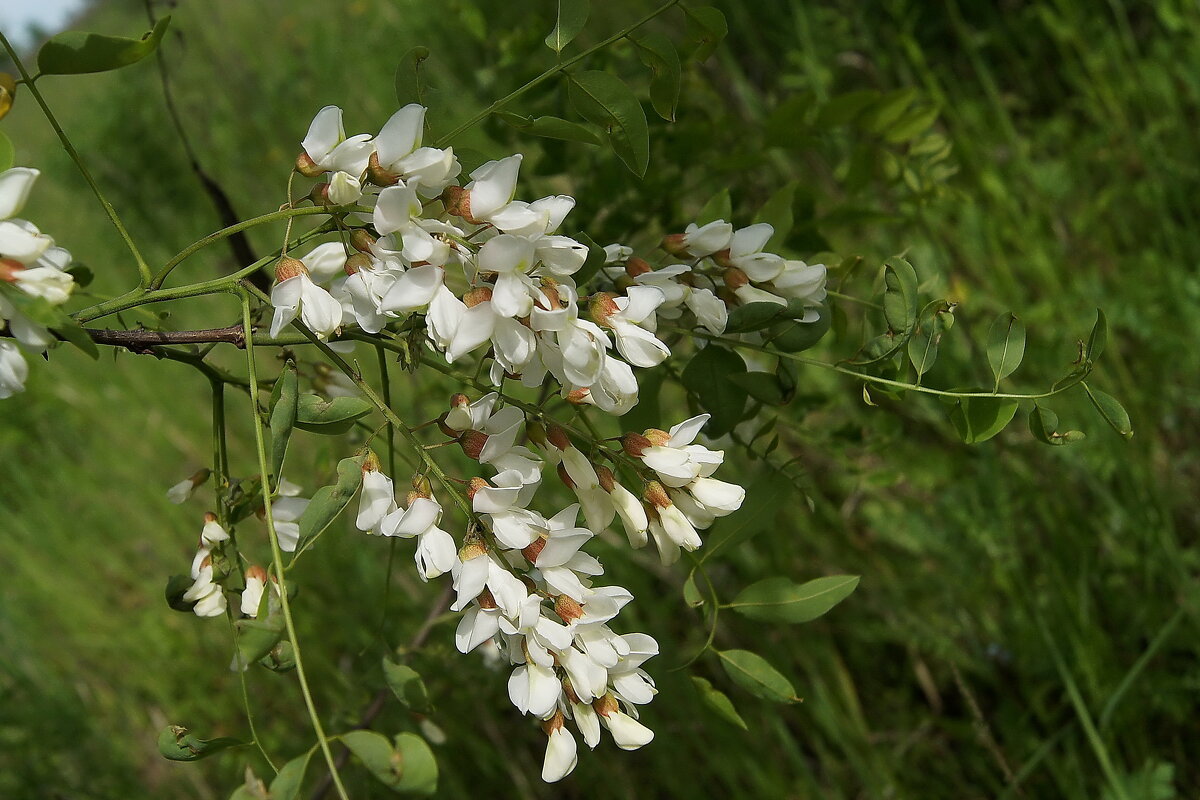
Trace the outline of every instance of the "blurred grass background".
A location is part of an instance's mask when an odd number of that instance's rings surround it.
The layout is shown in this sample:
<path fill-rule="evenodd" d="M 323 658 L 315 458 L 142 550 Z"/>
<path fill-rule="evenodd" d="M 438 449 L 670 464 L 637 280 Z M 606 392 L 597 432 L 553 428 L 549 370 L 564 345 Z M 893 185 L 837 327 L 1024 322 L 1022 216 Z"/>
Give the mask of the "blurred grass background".
<path fill-rule="evenodd" d="M 787 628 L 722 617 L 722 644 L 758 650 L 794 680 L 802 705 L 766 705 L 729 686 L 711 659 L 695 669 L 729 692 L 751 729 L 744 733 L 710 714 L 676 666 L 704 639 L 701 620 L 682 605 L 677 582 L 630 565 L 615 547 L 600 551 L 613 577 L 638 595 L 624 626 L 653 633 L 665 650 L 651 666 L 662 692 L 646 714 L 657 741 L 630 755 L 603 744 L 565 784 L 545 788 L 537 778 L 544 739 L 509 708 L 502 675 L 452 651 L 451 624 L 440 625 L 414 661 L 435 695 L 444 798 L 479 790 L 512 797 L 1048 797 L 1170 800 L 1200 793 L 1196 589 L 1200 299 L 1196 124 L 1200 110 L 1200 12 L 1190 2 L 865 2 L 723 2 L 731 36 L 707 63 L 688 72 L 677 124 L 652 121 L 651 174 L 640 184 L 605 150 L 525 139 L 491 122 L 455 143 L 467 164 L 526 149 L 522 197 L 562 189 L 580 197 L 572 222 L 603 242 L 681 227 L 712 193 L 728 185 L 741 223 L 784 181 L 800 181 L 793 252 L 862 255 L 869 266 L 906 249 L 928 294 L 961 302 L 954 341 L 930 380 L 945 387 L 978 381 L 982 355 L 973 346 L 995 314 L 1012 309 L 1027 323 L 1031 343 L 1016 385 L 1041 388 L 1066 370 L 1099 305 L 1114 328 L 1095 383 L 1127 404 L 1137 433 L 1125 443 L 1082 402 L 1053 400 L 1049 406 L 1090 438 L 1071 448 L 1042 447 L 1019 424 L 983 446 L 959 444 L 940 404 L 915 397 L 869 409 L 853 381 L 801 370 L 799 397 L 779 415 L 780 456 L 796 459 L 805 494 L 753 539 L 719 558 L 711 574 L 724 599 L 764 575 L 862 574 L 859 591 L 818 623 Z M 247 735 L 226 625 L 172 613 L 161 599 L 166 576 L 187 568 L 206 500 L 172 507 L 162 492 L 209 460 L 207 383 L 178 364 L 107 352 L 96 364 L 64 348 L 32 367 L 28 393 L 0 405 L 0 797 L 227 797 L 254 756 L 240 751 L 192 766 L 168 763 L 156 754 L 156 732 L 171 721 L 205 736 Z M 436 123 L 467 116 L 554 62 L 539 42 L 553 23 L 552 3 L 470 2 L 188 2 L 177 2 L 164 53 L 198 154 L 246 217 L 278 208 L 295 148 L 316 109 L 339 103 L 353 131 L 376 129 L 394 108 L 392 69 L 409 45 L 430 46 L 432 82 L 451 102 Z M 218 225 L 169 127 L 152 61 L 115 73 L 39 84 L 153 264 Z M 380 684 L 379 657 L 411 637 L 439 589 L 417 583 L 400 548 L 390 603 L 382 607 L 384 548 L 343 531 L 296 570 L 301 637 L 330 729 L 351 727 Z M 44 171 L 26 214 L 96 272 L 95 294 L 127 289 L 136 271 L 27 94 L 2 124 L 23 163 Z M 953 147 L 943 169 L 913 181 L 903 169 L 919 160 L 829 109 L 850 92 L 909 88 L 939 110 L 934 130 Z M 292 677 L 251 671 L 251 696 L 267 751 L 286 759 L 312 741 Z M 148 26 L 141 2 L 97 2 L 79 27 L 134 36 Z M 432 417 L 451 388 L 435 378 L 405 376 L 393 385 L 411 420 Z M 346 446 L 307 436 L 288 471 L 311 491 Z M 169 307 L 168 325 L 228 325 L 237 313 L 230 299 Z M 580 42 L 589 45 L 647 10 L 631 0 L 598 6 Z M 234 269 L 227 251 L 214 247 L 179 271 L 189 282 Z M 252 471 L 245 424 L 237 420 L 230 447 L 236 474 Z M 591 65 L 626 72 L 637 61 L 625 45 Z M 551 88 L 528 97 L 528 107 L 562 114 L 561 93 Z M 376 727 L 394 732 L 415 722 L 390 706 Z M 260 253 L 274 247 L 283 230 L 255 230 L 250 239 Z M 869 269 L 845 282 L 847 294 L 870 294 Z M 679 398 L 662 396 L 664 420 L 687 413 Z M 378 789 L 351 769 L 355 797 Z M 246 396 L 229 390 L 234 419 Z M 762 467 L 742 457 L 747 482 Z M 657 28 L 676 36 L 675 17 Z"/>

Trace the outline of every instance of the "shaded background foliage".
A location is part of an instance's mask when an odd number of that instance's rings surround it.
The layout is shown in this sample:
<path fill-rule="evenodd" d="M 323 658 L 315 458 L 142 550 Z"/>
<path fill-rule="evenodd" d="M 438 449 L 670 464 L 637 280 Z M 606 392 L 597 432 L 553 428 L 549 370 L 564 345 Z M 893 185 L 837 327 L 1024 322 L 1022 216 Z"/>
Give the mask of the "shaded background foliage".
<path fill-rule="evenodd" d="M 1047 449 L 1017 425 L 984 445 L 961 445 L 937 400 L 877 396 L 869 408 L 853 380 L 800 367 L 796 398 L 777 412 L 775 464 L 786 462 L 798 489 L 751 539 L 719 556 L 710 572 L 723 599 L 765 575 L 862 574 L 859 591 L 818 623 L 785 627 L 722 616 L 721 645 L 763 651 L 794 682 L 803 704 L 770 706 L 729 687 L 717 664 L 703 659 L 695 670 L 728 691 L 750 728 L 746 733 L 711 715 L 677 665 L 704 637 L 702 621 L 682 604 L 680 575 L 639 570 L 613 548 L 598 554 L 638 598 L 626 622 L 668 646 L 652 666 L 662 692 L 647 714 L 659 737 L 644 751 L 585 757 L 569 783 L 549 789 L 536 780 L 543 738 L 509 709 L 502 676 L 454 652 L 443 624 L 413 661 L 435 696 L 443 797 L 459 797 L 483 781 L 501 796 L 726 796 L 1175 798 L 1196 794 L 1196 643 L 1198 356 L 1197 112 L 1200 108 L 1200 14 L 1187 3 L 784 2 L 724 3 L 730 37 L 707 62 L 687 69 L 676 123 L 651 118 L 651 170 L 639 181 L 605 148 L 535 139 L 493 119 L 454 143 L 467 167 L 516 149 L 527 153 L 522 194 L 563 190 L 580 198 L 571 220 L 589 233 L 646 245 L 687 222 L 712 194 L 728 186 L 741 224 L 787 181 L 798 182 L 788 251 L 863 256 L 861 268 L 830 274 L 830 287 L 869 297 L 883 259 L 903 250 L 919 271 L 923 294 L 959 301 L 958 325 L 930 379 L 948 387 L 988 381 L 980 342 L 995 314 L 1014 309 L 1030 330 L 1018 386 L 1041 387 L 1065 370 L 1098 305 L 1106 309 L 1114 332 L 1096 381 L 1128 406 L 1137 435 L 1122 442 L 1079 400 L 1050 403 L 1062 419 L 1090 434 L 1081 445 Z M 199 766 L 164 763 L 153 742 L 167 721 L 219 736 L 245 733 L 226 629 L 168 611 L 162 583 L 189 558 L 203 501 L 176 508 L 161 493 L 208 458 L 206 386 L 175 365 L 108 353 L 97 365 L 62 349 L 0 413 L 0 563 L 6 568 L 0 618 L 0 795 L 7 797 L 225 797 L 250 757 L 239 750 Z M 177 3 L 164 52 L 197 153 L 246 217 L 277 208 L 296 147 L 313 112 L 329 102 L 345 106 L 350 129 L 376 128 L 394 108 L 393 68 L 408 46 L 427 45 L 439 133 L 554 62 L 541 41 L 553 23 L 553 4 L 370 2 Z M 44 83 L 49 99 L 153 262 L 218 225 L 166 121 L 156 71 L 148 62 L 116 74 Z M 385 610 L 380 550 L 347 531 L 322 543 L 323 559 L 300 567 L 299 620 L 331 728 L 351 727 L 381 681 L 378 658 L 415 631 L 437 590 L 415 582 L 402 561 Z M 116 292 L 134 270 L 27 96 L 3 123 L 23 162 L 45 171 L 28 213 L 97 272 L 96 293 Z M 311 740 L 292 680 L 255 673 L 255 712 L 270 752 L 297 753 Z M 890 142 L 863 90 L 908 100 L 902 113 L 937 109 L 928 132 Z M 128 35 L 145 28 L 141 3 L 97 2 L 80 27 Z M 436 414 L 448 389 L 439 379 L 406 377 L 396 388 L 417 420 Z M 647 10 L 641 2 L 599 6 L 576 46 L 587 46 Z M 331 443 L 308 437 L 293 476 L 318 485 L 338 455 Z M 645 69 L 627 42 L 591 61 L 646 92 Z M 835 300 L 845 319 L 817 354 L 842 358 L 857 349 L 859 308 Z M 166 310 L 173 325 L 232 320 L 234 309 L 211 299 Z M 553 82 L 515 104 L 518 113 L 570 115 L 562 86 Z M 185 268 L 200 277 L 240 267 L 215 248 Z M 685 414 L 685 397 L 667 388 L 656 399 L 668 419 Z M 392 705 L 377 724 L 382 731 L 411 728 L 414 720 Z M 251 462 L 246 427 L 230 441 L 235 464 Z M 949 147 L 936 161 L 918 143 L 933 134 Z M 740 457 L 749 484 L 764 472 L 760 459 Z M 250 234 L 260 254 L 279 238 L 269 229 Z M 676 18 L 654 28 L 680 38 Z"/>

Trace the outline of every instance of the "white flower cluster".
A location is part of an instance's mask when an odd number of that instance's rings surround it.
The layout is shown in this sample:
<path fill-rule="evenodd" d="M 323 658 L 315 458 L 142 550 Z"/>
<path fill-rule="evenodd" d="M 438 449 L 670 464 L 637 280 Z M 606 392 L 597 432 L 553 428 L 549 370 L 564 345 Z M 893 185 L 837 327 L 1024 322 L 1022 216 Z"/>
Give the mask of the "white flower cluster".
<path fill-rule="evenodd" d="M 204 523 L 197 552 L 192 562 L 190 573 L 193 583 L 182 596 L 183 601 L 194 603 L 193 612 L 199 617 L 211 617 L 225 614 L 227 607 L 226 598 L 219 582 L 214 580 L 214 550 L 221 548 L 230 536 L 218 522 L 215 514 L 207 513 L 204 518 Z"/>
<path fill-rule="evenodd" d="M 305 174 L 327 176 L 312 194 L 314 200 L 343 204 L 357 201 L 373 208 L 360 216 L 374 231 L 356 230 L 346 243 L 322 243 L 301 259 L 282 258 L 271 298 L 275 309 L 272 336 L 297 317 L 324 338 L 348 323 L 374 334 L 391 322 L 410 319 L 424 325 L 430 344 L 452 363 L 479 349 L 489 347 L 493 360 L 489 376 L 497 386 L 507 376 L 538 387 L 552 374 L 572 402 L 592 404 L 619 415 L 637 403 L 637 384 L 631 367 L 654 367 L 669 355 L 669 348 L 655 336 L 655 312 L 666 296 L 655 287 L 634 287 L 622 296 L 607 293 L 591 296 L 590 319 L 581 318 L 579 291 L 572 278 L 588 259 L 587 246 L 557 232 L 576 201 L 562 194 L 528 202 L 513 199 L 522 156 L 518 154 L 479 166 L 464 186 L 451 185 L 461 169 L 451 150 L 421 147 L 424 108 L 410 104 L 395 114 L 377 137 L 344 135 L 339 108 L 324 108 L 312 123 L 298 167 Z M 438 216 L 425 216 L 427 197 L 442 199 Z M 377 194 L 363 193 L 366 186 L 377 187 Z"/>
<path fill-rule="evenodd" d="M 9 284 L 30 297 L 39 298 L 54 306 L 64 304 L 74 289 L 74 278 L 66 270 L 72 260 L 69 252 L 55 245 L 53 239 L 26 220 L 15 218 L 25 203 L 40 171 L 16 166 L 0 174 L 0 282 Z M 22 348 L 34 353 L 43 353 L 56 339 L 46 327 L 33 321 L 0 291 L 0 329 L 6 326 L 16 342 L 0 338 L 0 399 L 5 399 L 24 390 L 28 367 L 21 353 Z"/>
<path fill-rule="evenodd" d="M 393 484 L 372 454 L 365 459 L 356 526 L 367 533 L 417 538 L 417 569 L 424 580 L 449 571 L 457 595 L 451 610 L 464 612 L 454 638 L 463 654 L 480 648 L 514 667 L 507 685 L 511 701 L 522 712 L 541 720 L 548 739 L 542 778 L 553 783 L 571 772 L 576 763 L 576 739 L 565 725 L 570 720 L 588 747 L 596 747 L 605 728 L 619 747 L 633 750 L 651 741 L 654 733 L 638 721 L 638 706 L 651 701 L 657 689 L 641 665 L 659 651 L 656 641 L 645 633 L 617 634 L 609 624 L 633 596 L 626 588 L 595 584 L 605 568 L 582 548 L 620 517 L 632 544 L 640 548 L 653 534 L 665 563 L 702 544 L 696 530 L 740 506 L 744 494 L 741 488 L 710 478 L 724 454 L 692 443 L 707 417 L 701 416 L 677 425 L 670 433 L 655 431 L 625 436 L 623 451 L 605 451 L 613 462 L 624 462 L 646 485 L 644 502 L 619 483 L 609 467 L 593 464 L 560 427 L 544 432 L 513 405 L 500 407 L 500 395 L 492 393 L 472 403 L 463 395 L 455 395 L 438 425 L 472 459 L 489 468 L 490 476 L 472 478 L 466 486 L 473 518 L 460 548 L 438 525 L 442 513 L 425 477 L 415 477 L 404 508 L 396 503 Z M 549 462 L 581 501 L 548 517 L 530 507 Z M 518 442 L 529 437 L 540 453 Z M 581 509 L 587 526 L 577 525 Z"/>

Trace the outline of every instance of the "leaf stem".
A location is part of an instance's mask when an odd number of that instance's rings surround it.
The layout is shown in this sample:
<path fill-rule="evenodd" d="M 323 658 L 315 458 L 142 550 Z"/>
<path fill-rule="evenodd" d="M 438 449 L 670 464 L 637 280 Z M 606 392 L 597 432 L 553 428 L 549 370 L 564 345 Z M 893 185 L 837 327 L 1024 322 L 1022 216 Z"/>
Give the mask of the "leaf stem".
<path fill-rule="evenodd" d="M 58 136 L 63 146 L 129 249 L 136 263 L 139 273 L 141 286 L 146 286 L 151 280 L 151 271 L 142 254 L 112 205 L 104 195 L 38 89 L 34 78 L 30 76 L 23 62 L 4 34 L 0 31 L 0 43 L 6 51 L 24 80 L 25 84 Z"/>
<path fill-rule="evenodd" d="M 261 484 L 264 488 L 264 516 L 272 553 L 272 566 L 280 588 L 281 609 L 289 639 L 292 644 L 298 681 L 318 743 L 328 765 L 339 798 L 349 800 L 341 780 L 310 691 L 303 664 L 301 650 L 290 608 L 286 587 L 282 553 L 274 523 L 270 499 L 267 495 L 269 483 L 269 473 L 266 445 L 257 403 L 258 385 L 253 339 L 250 297 L 247 292 L 241 292 L 243 324 L 247 342 L 247 366 L 249 378 L 254 434 Z"/>

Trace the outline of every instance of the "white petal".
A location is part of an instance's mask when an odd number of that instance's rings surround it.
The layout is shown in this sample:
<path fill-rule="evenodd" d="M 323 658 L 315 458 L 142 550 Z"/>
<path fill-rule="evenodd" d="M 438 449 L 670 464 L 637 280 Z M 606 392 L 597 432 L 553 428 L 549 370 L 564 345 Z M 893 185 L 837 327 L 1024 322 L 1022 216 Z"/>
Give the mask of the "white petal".
<path fill-rule="evenodd" d="M 559 727 L 549 735 L 541 776 L 543 781 L 547 783 L 555 783 L 570 774 L 577 764 L 577 747 L 574 739 L 565 727 Z"/>
<path fill-rule="evenodd" d="M 40 172 L 36 169 L 21 167 L 15 167 L 0 173 L 0 220 L 11 218 L 21 211 Z"/>
<path fill-rule="evenodd" d="M 397 161 L 411 153 L 421 145 L 426 108 L 414 103 L 405 106 L 393 114 L 381 129 L 375 141 L 379 164 L 386 169 L 393 170 Z"/>

